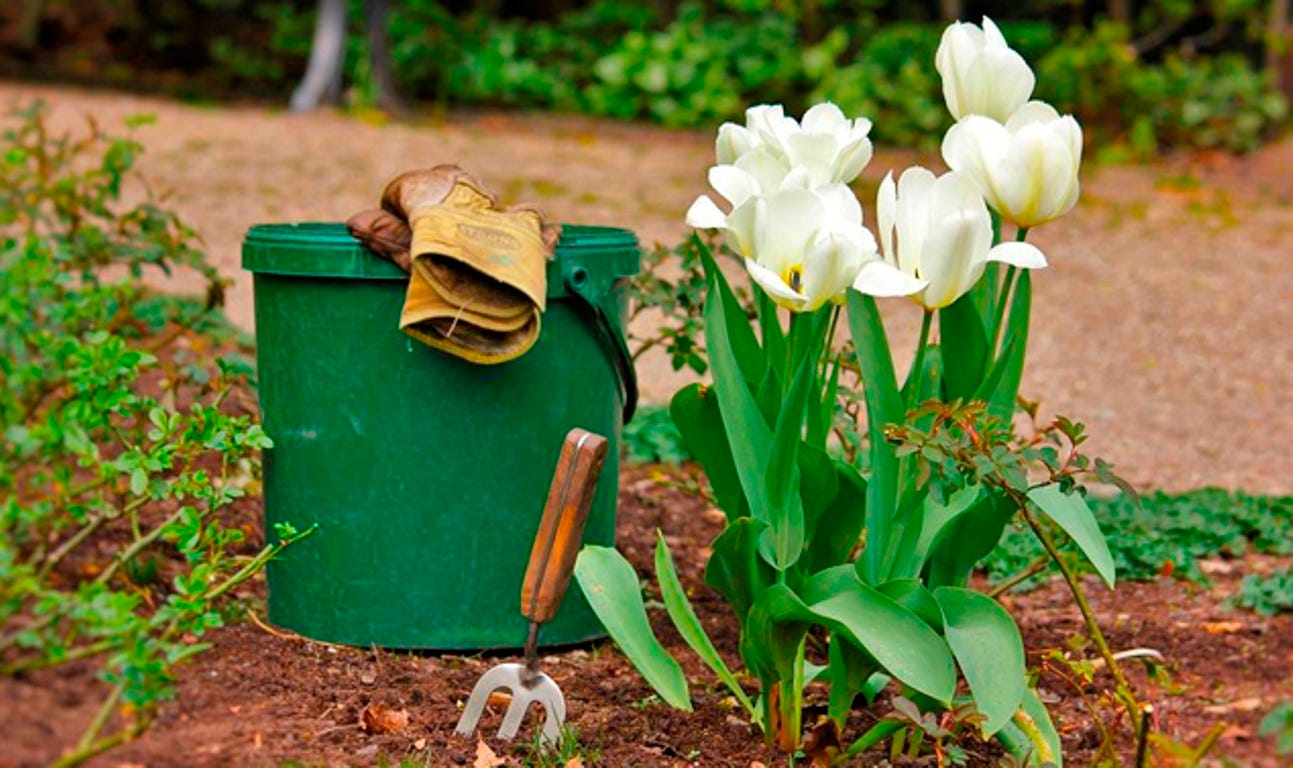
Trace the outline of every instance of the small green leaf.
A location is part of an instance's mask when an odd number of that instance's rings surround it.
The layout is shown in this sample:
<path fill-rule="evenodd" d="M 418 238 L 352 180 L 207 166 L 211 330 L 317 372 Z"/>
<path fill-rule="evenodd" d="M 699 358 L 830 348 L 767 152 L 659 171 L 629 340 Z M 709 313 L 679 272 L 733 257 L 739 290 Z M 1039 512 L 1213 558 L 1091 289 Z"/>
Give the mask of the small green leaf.
<path fill-rule="evenodd" d="M 1058 484 L 1050 484 L 1029 491 L 1028 498 L 1037 508 L 1049 517 L 1068 534 L 1094 567 L 1111 590 L 1115 585 L 1115 565 L 1106 540 L 1084 497 L 1075 493 L 1065 493 Z"/>
<path fill-rule="evenodd" d="M 986 718 L 982 728 L 985 736 L 995 734 L 1010 720 L 1027 691 L 1026 664 L 1022 639 L 1014 620 L 998 603 L 989 597 L 973 590 L 954 587 L 939 587 L 932 594 L 942 612 L 946 638 L 966 679 L 978 710 Z"/>
<path fill-rule="evenodd" d="M 705 571 L 705 581 L 722 595 L 732 607 L 742 627 L 746 624 L 749 612 L 757 596 L 775 581 L 775 573 L 772 568 L 758 553 L 758 543 L 767 524 L 750 518 L 742 518 L 729 525 L 714 541 L 712 547 L 713 551 Z"/>
<path fill-rule="evenodd" d="M 135 496 L 140 496 L 146 491 L 148 484 L 148 476 L 144 469 L 137 467 L 131 472 L 129 485 L 131 494 Z"/>
<path fill-rule="evenodd" d="M 657 529 L 657 544 L 655 554 L 656 573 L 664 605 L 674 625 L 687 644 L 729 689 L 751 715 L 755 714 L 754 706 L 720 655 L 705 631 L 686 596 L 685 592 L 677 575 L 674 563 L 662 533 Z"/>
<path fill-rule="evenodd" d="M 613 548 L 587 544 L 580 552 L 576 562 L 575 575 L 589 604 L 615 642 L 652 687 L 665 701 L 676 708 L 688 711 L 692 710 L 686 678 L 679 665 L 661 645 L 652 632 L 645 610 L 636 573 L 631 565 Z"/>

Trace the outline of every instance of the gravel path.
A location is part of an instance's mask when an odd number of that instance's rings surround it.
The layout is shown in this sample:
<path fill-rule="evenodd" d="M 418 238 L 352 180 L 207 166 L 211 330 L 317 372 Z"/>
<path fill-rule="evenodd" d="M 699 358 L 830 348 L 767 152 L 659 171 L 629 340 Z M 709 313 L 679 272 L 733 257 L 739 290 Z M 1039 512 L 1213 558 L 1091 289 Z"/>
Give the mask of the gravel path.
<path fill-rule="evenodd" d="M 1061 412 L 1087 422 L 1094 448 L 1140 487 L 1174 489 L 1218 485 L 1269 493 L 1293 493 L 1293 463 L 1285 447 L 1293 422 L 1287 408 L 1293 386 L 1293 141 L 1287 140 L 1246 158 L 1195 158 L 1189 167 L 1192 180 L 1180 181 L 1184 163 L 1086 171 L 1081 206 L 1064 220 L 1039 228 L 1031 239 L 1046 252 L 1053 266 L 1035 280 L 1033 342 L 1023 392 L 1042 402 L 1043 413 Z M 204 238 L 212 259 L 237 282 L 229 298 L 228 315 L 244 328 L 252 326 L 251 280 L 239 270 L 239 243 L 248 226 L 263 221 L 338 220 L 375 202 L 386 180 L 409 167 L 457 161 L 511 200 L 537 202 L 561 221 L 628 226 L 645 242 L 676 242 L 686 234 L 681 214 L 697 193 L 705 192 L 704 171 L 712 161 L 711 134 L 543 115 L 453 114 L 448 119 L 380 125 L 333 113 L 295 115 L 261 106 L 202 107 L 115 93 L 0 82 L 0 108 L 44 98 L 54 107 L 56 123 L 71 126 L 88 113 L 110 128 L 130 114 L 153 113 L 159 120 L 138 132 L 148 150 L 140 165 L 155 188 L 169 190 L 171 203 Z M 681 380 L 662 358 L 647 357 L 640 368 L 647 399 L 663 403 Z M 886 308 L 896 344 L 913 344 L 918 313 L 903 301 Z M 871 183 L 912 158 L 882 148 L 864 176 Z"/>

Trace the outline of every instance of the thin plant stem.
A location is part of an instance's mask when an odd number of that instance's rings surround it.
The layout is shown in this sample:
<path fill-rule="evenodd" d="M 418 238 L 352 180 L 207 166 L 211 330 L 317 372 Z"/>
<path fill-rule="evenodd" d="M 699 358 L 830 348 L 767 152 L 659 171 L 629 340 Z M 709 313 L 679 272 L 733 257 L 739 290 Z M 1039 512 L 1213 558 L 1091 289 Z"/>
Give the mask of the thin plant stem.
<path fill-rule="evenodd" d="M 915 405 L 919 398 L 919 394 L 923 384 L 924 363 L 934 312 L 930 310 L 925 310 L 922 319 L 922 323 L 917 346 L 911 370 L 908 375 L 909 388 L 906 399 L 906 408 L 909 409 Z"/>
<path fill-rule="evenodd" d="M 1129 685 L 1100 628 L 1088 601 L 1072 568 L 1065 562 L 1053 540 L 1028 509 L 1026 500 L 1016 493 L 1015 499 L 1022 515 L 1029 526 L 1042 543 L 1048 554 L 1057 564 L 1080 610 L 1092 639 L 1114 678 L 1120 694 L 1123 698 L 1134 723 L 1142 710 Z"/>
<path fill-rule="evenodd" d="M 992 357 L 995 361 L 1004 332 L 1005 314 L 1018 272 L 1018 268 L 1013 265 L 1008 265 L 1002 284 L 993 318 L 993 323 L 991 331 L 993 340 L 991 350 Z M 1016 242 L 1025 242 L 1028 231 L 1028 227 L 1019 227 L 1016 234 Z"/>
<path fill-rule="evenodd" d="M 77 745 L 77 751 L 84 750 L 93 744 L 107 722 L 124 692 L 125 683 L 121 682 L 116 685 L 105 699 L 92 721 L 82 735 Z"/>
<path fill-rule="evenodd" d="M 999 583 L 993 586 L 988 595 L 994 599 L 999 597 L 1033 576 L 1044 570 L 1052 558 L 1047 554 L 1043 554 L 1022 570 Z"/>

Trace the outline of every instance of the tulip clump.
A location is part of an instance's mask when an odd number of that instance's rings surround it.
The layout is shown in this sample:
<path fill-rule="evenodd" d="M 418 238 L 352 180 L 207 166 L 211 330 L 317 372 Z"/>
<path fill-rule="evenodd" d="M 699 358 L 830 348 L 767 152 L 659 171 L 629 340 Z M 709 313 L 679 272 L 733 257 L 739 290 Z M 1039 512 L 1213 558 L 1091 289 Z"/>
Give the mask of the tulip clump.
<path fill-rule="evenodd" d="M 826 726 L 842 734 L 854 703 L 896 681 L 935 710 L 973 703 L 984 736 L 995 736 L 1024 766 L 1059 763 L 1059 738 L 1028 678 L 1021 635 L 1005 607 L 970 586 L 970 571 L 994 546 L 1015 514 L 1044 516 L 1065 532 L 1112 587 L 1113 561 L 1080 492 L 1054 478 L 1007 493 L 987 481 L 940 484 L 936 453 L 896 445 L 893 436 L 943 409 L 969 408 L 1009 425 L 1021 378 L 1029 325 L 1032 271 L 1048 266 L 1043 252 L 1024 240 L 1029 229 L 1064 215 L 1078 200 L 1082 136 L 1077 121 L 1032 98 L 1034 73 L 986 17 L 981 26 L 959 23 L 946 29 L 935 59 L 955 122 L 941 145 L 948 170 L 940 175 L 919 166 L 884 175 L 875 200 L 876 233 L 864 223 L 863 205 L 849 186 L 872 160 L 871 122 L 828 103 L 815 105 L 797 120 L 777 104 L 750 107 L 743 123 L 720 126 L 708 179 L 715 195 L 699 195 L 685 215 L 690 226 L 721 232 L 753 282 L 759 334 L 708 250 L 697 240 L 709 285 L 703 318 L 714 383 L 684 387 L 674 396 L 669 413 L 692 454 L 701 462 L 728 523 L 713 543 L 705 580 L 732 606 L 740 627 L 740 658 L 761 689 L 751 698 L 709 640 L 678 583 L 666 540 L 660 536 L 655 559 L 662 602 L 681 635 L 771 741 L 790 753 L 803 749 L 803 691 L 812 679 L 830 687 Z M 666 703 L 689 710 L 688 684 L 678 664 L 651 635 L 634 568 L 611 548 L 585 548 L 575 571 L 583 590 L 613 637 Z M 875 297 L 906 297 L 922 309 L 921 337 L 901 385 Z M 856 371 L 866 408 L 866 440 L 840 421 L 845 370 Z M 846 750 L 852 756 L 883 739 L 894 725 L 883 720 Z M 832 342 L 845 306 L 854 343 L 848 359 Z M 840 461 L 837 444 L 866 445 L 866 461 Z M 841 753 L 813 755 L 813 764 L 831 764 Z M 1014 224 L 1014 238 L 1001 239 L 1002 224 Z M 807 663 L 810 644 L 825 668 Z"/>

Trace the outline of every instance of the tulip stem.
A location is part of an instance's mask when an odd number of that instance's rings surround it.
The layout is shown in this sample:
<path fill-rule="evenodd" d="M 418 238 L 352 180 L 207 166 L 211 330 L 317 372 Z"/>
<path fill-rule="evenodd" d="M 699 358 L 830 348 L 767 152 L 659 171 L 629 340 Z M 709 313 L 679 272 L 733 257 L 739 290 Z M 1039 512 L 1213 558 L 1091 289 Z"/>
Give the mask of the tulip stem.
<path fill-rule="evenodd" d="M 918 402 L 923 382 L 923 370 L 926 353 L 934 312 L 926 309 L 923 314 L 922 323 L 918 343 L 911 370 L 908 374 L 907 379 L 906 407 L 909 411 Z"/>
<path fill-rule="evenodd" d="M 1005 312 L 1013 290 L 1018 271 L 1014 265 L 1008 265 L 1003 279 L 994 313 L 992 329 L 992 344 L 991 351 L 993 360 L 997 360 L 998 350 L 1004 334 Z M 1020 226 L 1017 230 L 1016 242 L 1025 242 L 1029 228 Z"/>

